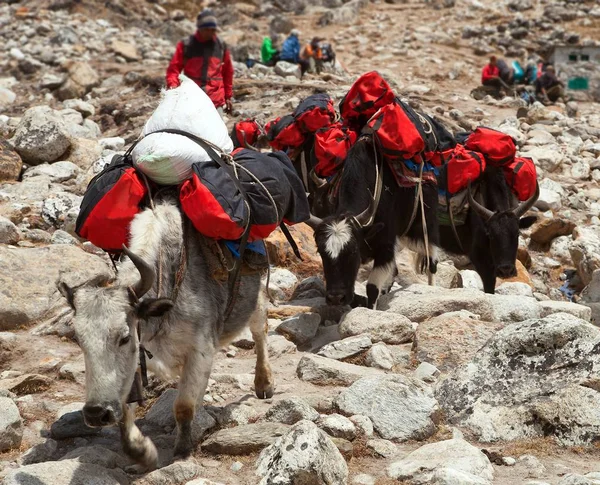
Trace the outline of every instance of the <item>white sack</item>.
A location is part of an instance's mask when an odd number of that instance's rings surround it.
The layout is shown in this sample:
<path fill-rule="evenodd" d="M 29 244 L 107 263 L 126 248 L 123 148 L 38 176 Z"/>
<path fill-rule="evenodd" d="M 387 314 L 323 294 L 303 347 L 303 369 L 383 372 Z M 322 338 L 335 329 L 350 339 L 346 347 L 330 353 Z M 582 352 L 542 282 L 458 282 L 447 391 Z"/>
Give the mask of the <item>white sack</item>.
<path fill-rule="evenodd" d="M 157 184 L 175 185 L 190 177 L 192 164 L 201 161 L 209 161 L 210 157 L 198 144 L 182 136 L 166 133 L 149 135 L 149 133 L 164 129 L 178 129 L 193 134 L 210 142 L 229 154 L 234 148 L 225 124 L 210 99 L 196 83 L 185 76 L 180 75 L 181 85 L 174 89 L 163 91 L 161 102 L 145 125 L 142 134 L 146 137 L 137 144 L 132 153 L 134 164 Z"/>

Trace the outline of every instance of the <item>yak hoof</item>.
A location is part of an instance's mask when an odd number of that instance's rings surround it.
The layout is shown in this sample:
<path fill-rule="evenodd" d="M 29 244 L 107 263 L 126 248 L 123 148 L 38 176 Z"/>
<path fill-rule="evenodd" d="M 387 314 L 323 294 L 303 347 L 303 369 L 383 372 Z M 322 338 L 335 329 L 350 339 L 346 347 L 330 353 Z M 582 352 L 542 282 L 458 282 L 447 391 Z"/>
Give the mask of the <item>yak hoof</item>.
<path fill-rule="evenodd" d="M 270 399 L 274 394 L 274 385 L 271 372 L 269 371 L 266 377 L 261 377 L 258 373 L 255 379 L 255 392 L 256 396 L 260 399 Z"/>

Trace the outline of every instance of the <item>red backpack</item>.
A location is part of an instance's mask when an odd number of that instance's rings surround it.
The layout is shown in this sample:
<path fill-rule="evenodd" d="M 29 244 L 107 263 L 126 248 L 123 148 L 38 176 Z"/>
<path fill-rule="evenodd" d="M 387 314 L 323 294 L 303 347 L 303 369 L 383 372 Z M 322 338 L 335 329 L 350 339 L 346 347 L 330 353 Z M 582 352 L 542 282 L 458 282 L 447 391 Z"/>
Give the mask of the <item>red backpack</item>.
<path fill-rule="evenodd" d="M 268 124 L 267 138 L 271 147 L 277 150 L 282 150 L 284 151 L 290 148 L 296 148 L 302 145 L 305 140 L 305 136 L 301 131 L 294 117 L 290 115 L 286 115 L 286 116 L 279 118 Z"/>
<path fill-rule="evenodd" d="M 129 157 L 115 154 L 110 164 L 90 181 L 83 198 L 76 224 L 76 233 L 100 248 L 110 252 L 121 252 L 123 244 L 128 244 L 130 225 L 135 215 L 141 211 L 141 204 L 147 194 L 146 186 L 140 178 Z"/>
<path fill-rule="evenodd" d="M 378 141 L 384 156 L 390 160 L 394 160 L 411 159 L 424 150 L 425 146 L 425 142 L 421 133 L 405 109 L 404 105 L 400 102 L 395 100 L 379 110 L 368 122 L 364 132 L 373 133 L 374 138 Z"/>
<path fill-rule="evenodd" d="M 455 148 L 451 157 L 446 164 L 439 169 L 437 177 L 439 187 L 446 190 L 451 196 L 467 188 L 469 181 L 474 182 L 481 176 L 486 167 L 486 162 L 484 156 L 480 153 L 468 150 L 461 145 L 457 145 Z"/>
<path fill-rule="evenodd" d="M 537 180 L 537 174 L 535 164 L 531 158 L 519 157 L 512 162 L 503 167 L 504 175 L 508 185 L 520 201 L 524 201 L 533 196 L 536 190 Z"/>
<path fill-rule="evenodd" d="M 347 156 L 348 150 L 356 141 L 359 134 L 338 122 L 320 130 L 315 134 L 314 153 L 317 162 L 314 168 L 315 172 L 319 177 L 324 178 L 330 177 L 339 171 Z"/>
<path fill-rule="evenodd" d="M 242 121 L 241 121 L 234 124 L 231 137 L 236 148 L 240 147 L 255 146 L 262 132 L 262 129 L 255 119 L 247 119 Z"/>
<path fill-rule="evenodd" d="M 479 127 L 466 139 L 465 148 L 482 153 L 485 156 L 487 163 L 493 166 L 502 166 L 513 161 L 516 154 L 516 147 L 513 138 L 506 134 L 499 131 L 483 127 Z"/>
<path fill-rule="evenodd" d="M 329 95 L 324 93 L 319 93 L 307 97 L 298 105 L 292 115 L 296 120 L 301 130 L 306 133 L 314 133 L 318 130 L 329 125 L 334 122 L 336 118 L 336 114 L 333 101 Z"/>
<path fill-rule="evenodd" d="M 386 80 L 377 71 L 373 71 L 364 74 L 355 81 L 346 95 L 340 103 L 339 109 L 342 119 L 351 125 L 357 125 L 359 129 L 381 108 L 394 101 L 395 95 Z"/>

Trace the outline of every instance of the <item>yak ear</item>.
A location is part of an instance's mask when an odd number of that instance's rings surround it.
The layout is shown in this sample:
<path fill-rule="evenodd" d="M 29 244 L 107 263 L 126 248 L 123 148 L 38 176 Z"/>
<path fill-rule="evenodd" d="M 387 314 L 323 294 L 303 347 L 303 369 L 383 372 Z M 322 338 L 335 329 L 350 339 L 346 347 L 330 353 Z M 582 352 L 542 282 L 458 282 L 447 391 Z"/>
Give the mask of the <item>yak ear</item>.
<path fill-rule="evenodd" d="M 384 227 L 384 223 L 379 222 L 363 228 L 363 235 L 364 239 L 368 241 L 374 238 Z"/>
<path fill-rule="evenodd" d="M 148 298 L 141 301 L 136 307 L 136 313 L 138 317 L 145 320 L 151 317 L 161 317 L 173 308 L 174 304 L 172 300 L 168 298 Z"/>
<path fill-rule="evenodd" d="M 61 281 L 62 282 L 59 282 L 57 286 L 59 291 L 66 299 L 68 303 L 71 307 L 73 309 L 75 309 L 74 303 L 75 291 L 73 288 L 69 287 L 66 283 Z"/>
<path fill-rule="evenodd" d="M 519 221 L 519 228 L 522 229 L 526 229 L 532 226 L 538 219 L 539 218 L 535 215 L 521 218 Z"/>

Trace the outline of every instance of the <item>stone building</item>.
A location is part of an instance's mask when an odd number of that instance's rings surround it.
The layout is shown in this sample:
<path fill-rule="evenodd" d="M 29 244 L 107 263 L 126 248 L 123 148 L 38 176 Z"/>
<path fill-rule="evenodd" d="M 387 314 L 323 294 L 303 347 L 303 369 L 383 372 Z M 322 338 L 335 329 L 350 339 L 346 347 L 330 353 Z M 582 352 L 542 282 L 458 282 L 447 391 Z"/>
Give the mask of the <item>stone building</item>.
<path fill-rule="evenodd" d="M 577 99 L 592 99 L 596 101 L 600 101 L 600 46 L 577 46 L 559 45 L 554 48 L 549 60 L 556 68 L 560 78 L 564 81 L 567 88 Z"/>

